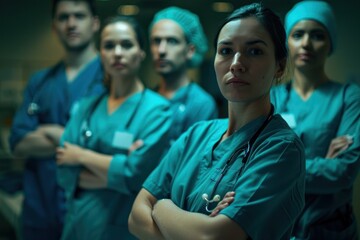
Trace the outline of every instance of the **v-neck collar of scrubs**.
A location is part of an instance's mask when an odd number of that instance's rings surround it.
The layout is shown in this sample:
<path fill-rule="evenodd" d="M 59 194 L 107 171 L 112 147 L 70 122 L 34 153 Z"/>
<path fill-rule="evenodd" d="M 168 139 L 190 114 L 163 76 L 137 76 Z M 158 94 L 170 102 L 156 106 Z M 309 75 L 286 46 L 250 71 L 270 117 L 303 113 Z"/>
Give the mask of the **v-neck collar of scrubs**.
<path fill-rule="evenodd" d="M 215 132 L 219 133 L 214 135 L 211 146 L 211 151 L 208 152 L 208 157 L 207 155 L 206 159 L 211 162 L 208 162 L 209 165 L 214 164 L 221 159 L 228 159 L 235 149 L 243 145 L 245 145 L 264 122 L 266 120 L 266 116 L 261 116 L 252 121 L 248 123 L 230 136 L 222 142 L 218 143 L 227 129 L 228 125 L 224 124 Z"/>

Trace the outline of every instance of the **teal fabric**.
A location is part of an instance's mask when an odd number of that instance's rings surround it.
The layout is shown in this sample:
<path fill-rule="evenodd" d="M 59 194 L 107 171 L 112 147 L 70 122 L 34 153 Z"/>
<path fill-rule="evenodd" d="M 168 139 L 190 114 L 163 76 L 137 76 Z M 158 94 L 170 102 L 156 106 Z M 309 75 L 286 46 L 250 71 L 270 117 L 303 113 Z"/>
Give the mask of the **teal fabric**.
<path fill-rule="evenodd" d="M 150 90 L 146 90 L 142 98 L 142 93 L 137 93 L 130 97 L 110 116 L 107 112 L 107 96 L 103 98 L 93 113 L 89 123 L 93 134 L 86 147 L 95 151 L 113 156 L 108 173 L 108 185 L 107 189 L 86 190 L 77 188 L 77 179 L 82 167 L 58 167 L 58 182 L 65 190 L 67 200 L 68 212 L 65 223 L 63 239 L 113 239 L 117 237 L 123 239 L 135 239 L 129 232 L 127 226 L 127 220 L 135 197 L 145 179 L 158 164 L 161 157 L 168 148 L 168 133 L 171 126 L 169 106 L 167 101 Z M 83 146 L 81 134 L 81 126 L 96 98 L 91 98 L 83 101 L 78 110 L 67 126 L 61 142 L 66 141 Z M 127 155 L 127 149 L 120 149 L 112 146 L 113 137 L 116 131 L 128 132 L 134 134 L 135 140 L 142 139 L 145 145 Z M 135 109 L 136 105 L 140 108 Z"/>
<path fill-rule="evenodd" d="M 323 25 L 327 31 L 328 31 L 331 43 L 331 49 L 330 54 L 334 51 L 336 47 L 337 38 L 335 17 L 331 7 L 327 2 L 323 1 L 301 1 L 294 6 L 286 15 L 285 20 L 285 27 L 288 38 L 292 29 L 299 21 L 304 20 L 314 20 Z"/>
<path fill-rule="evenodd" d="M 330 224 L 319 224 L 319 222 L 325 222 L 336 217 L 339 211 L 343 212 L 352 203 L 353 185 L 360 168 L 360 131 L 360 87 L 353 84 L 341 84 L 333 82 L 327 82 L 316 89 L 307 101 L 302 100 L 293 88 L 287 91 L 285 84 L 274 88 L 271 92 L 271 99 L 278 113 L 287 112 L 292 113 L 295 117 L 297 124 L 294 130 L 305 145 L 306 165 L 306 206 L 295 227 L 294 234 L 300 237 L 309 237 L 309 239 L 353 239 L 348 237 L 356 233 L 356 229 L 353 228 L 354 220 L 351 212 L 344 217 L 349 222 L 339 229 Z M 353 136 L 354 142 L 347 150 L 336 158 L 330 159 L 325 158 L 330 143 L 333 138 L 347 134 Z M 338 216 L 337 221 L 341 221 Z"/>
<path fill-rule="evenodd" d="M 248 234 L 253 240 L 262 239 L 289 239 L 291 230 L 295 220 L 304 206 L 304 187 L 305 163 L 302 143 L 278 114 L 271 121 L 254 143 L 247 163 L 243 166 L 240 155 L 236 160 L 220 183 L 214 194 L 218 194 L 222 197 L 229 191 L 235 191 L 235 201 L 226 208 L 220 212 L 238 223 Z M 199 123 L 192 127 L 176 141 L 158 167 L 152 173 L 142 186 L 158 199 L 169 198 L 179 207 L 188 211 L 209 214 L 205 209 L 205 201 L 201 198 L 204 193 L 210 196 L 220 172 L 231 155 L 236 148 L 244 145 L 261 125 L 266 118 L 261 117 L 248 124 L 221 143 L 217 144 L 228 127 L 228 120 L 216 120 Z M 237 177 L 240 167 L 244 167 L 242 173 Z M 210 209 L 215 207 L 216 203 L 209 205 Z"/>
<path fill-rule="evenodd" d="M 217 105 L 212 96 L 204 90 L 196 83 L 191 83 L 186 86 L 179 89 L 174 96 L 170 101 L 171 109 L 173 113 L 172 117 L 173 125 L 171 129 L 171 135 L 170 137 L 172 141 L 176 140 L 177 138 L 195 123 L 201 121 L 214 119 L 218 117 Z"/>
<path fill-rule="evenodd" d="M 71 109 L 82 97 L 102 94 L 104 90 L 103 83 L 103 73 L 100 58 L 96 57 L 93 61 L 89 62 L 70 84 L 67 80 L 66 71 L 64 62 L 60 62 L 54 66 L 35 73 L 29 80 L 24 92 L 23 101 L 15 115 L 12 126 L 9 141 L 12 151 L 24 136 L 33 131 L 43 124 L 57 124 L 65 127 L 70 115 Z M 26 159 L 24 172 L 23 189 L 25 198 L 22 209 L 22 222 L 24 235 L 23 239 L 55 239 L 54 234 L 60 236 L 65 212 L 63 191 L 59 187 L 56 182 L 56 169 L 55 156 L 51 156 L 46 158 L 32 158 Z M 28 115 L 28 107 L 34 101 L 39 107 L 38 114 Z M 52 233 L 48 235 L 45 233 Z"/>

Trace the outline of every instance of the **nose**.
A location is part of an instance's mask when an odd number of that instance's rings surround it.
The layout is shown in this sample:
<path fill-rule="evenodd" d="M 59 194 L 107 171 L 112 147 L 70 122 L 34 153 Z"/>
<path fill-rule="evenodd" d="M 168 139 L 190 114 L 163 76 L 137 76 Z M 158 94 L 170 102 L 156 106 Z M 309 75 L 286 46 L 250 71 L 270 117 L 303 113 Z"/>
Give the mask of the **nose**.
<path fill-rule="evenodd" d="M 117 44 L 114 49 L 115 56 L 120 56 L 122 52 L 121 46 L 118 44 Z"/>
<path fill-rule="evenodd" d="M 311 45 L 311 40 L 309 34 L 305 34 L 301 40 L 301 44 L 303 47 L 307 47 Z"/>
<path fill-rule="evenodd" d="M 243 73 L 247 70 L 246 69 L 244 65 L 244 61 L 243 56 L 240 52 L 235 53 L 233 60 L 230 66 L 230 69 L 233 74 L 236 74 L 240 72 Z"/>
<path fill-rule="evenodd" d="M 71 28 L 75 27 L 76 23 L 76 19 L 75 16 L 71 16 L 73 15 L 69 16 L 67 23 L 68 27 Z"/>
<path fill-rule="evenodd" d="M 164 55 L 166 52 L 167 44 L 166 40 L 161 40 L 159 45 L 158 50 L 159 54 Z"/>

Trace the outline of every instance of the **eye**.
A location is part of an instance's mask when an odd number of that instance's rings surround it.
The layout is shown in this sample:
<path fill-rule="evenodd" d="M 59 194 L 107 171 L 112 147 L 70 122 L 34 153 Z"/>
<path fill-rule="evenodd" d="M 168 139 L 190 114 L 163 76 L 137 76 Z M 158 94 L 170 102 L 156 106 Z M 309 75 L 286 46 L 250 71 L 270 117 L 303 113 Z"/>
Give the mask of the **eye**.
<path fill-rule="evenodd" d="M 233 52 L 233 50 L 231 48 L 227 47 L 219 47 L 217 52 L 219 55 L 223 55 L 223 56 L 232 54 Z"/>
<path fill-rule="evenodd" d="M 107 42 L 103 43 L 103 48 L 106 50 L 112 50 L 115 46 L 116 45 L 112 42 Z"/>
<path fill-rule="evenodd" d="M 247 51 L 249 55 L 257 56 L 259 55 L 263 55 L 263 50 L 262 50 L 258 48 L 249 48 L 251 49 L 247 49 L 249 50 Z"/>
<path fill-rule="evenodd" d="M 310 38 L 311 36 L 311 39 L 318 41 L 322 41 L 324 40 L 326 36 L 325 37 L 325 33 L 321 32 L 313 32 L 315 33 L 311 33 Z"/>
<path fill-rule="evenodd" d="M 173 45 L 175 45 L 179 43 L 179 41 L 175 38 L 168 38 L 167 40 L 168 44 Z"/>
<path fill-rule="evenodd" d="M 86 15 L 83 13 L 76 13 L 75 16 L 76 19 L 80 20 L 85 19 Z"/>
<path fill-rule="evenodd" d="M 125 49 L 129 49 L 133 47 L 134 45 L 134 43 L 128 40 L 124 41 L 121 43 L 121 46 Z"/>
<path fill-rule="evenodd" d="M 161 39 L 159 38 L 153 38 L 151 41 L 152 44 L 155 45 L 160 45 L 161 41 Z"/>
<path fill-rule="evenodd" d="M 69 17 L 69 15 L 67 14 L 61 14 L 57 16 L 57 20 L 61 22 L 67 21 L 67 20 Z"/>
<path fill-rule="evenodd" d="M 292 33 L 291 36 L 293 39 L 298 40 L 302 38 L 304 34 L 304 32 L 302 31 L 296 31 Z"/>

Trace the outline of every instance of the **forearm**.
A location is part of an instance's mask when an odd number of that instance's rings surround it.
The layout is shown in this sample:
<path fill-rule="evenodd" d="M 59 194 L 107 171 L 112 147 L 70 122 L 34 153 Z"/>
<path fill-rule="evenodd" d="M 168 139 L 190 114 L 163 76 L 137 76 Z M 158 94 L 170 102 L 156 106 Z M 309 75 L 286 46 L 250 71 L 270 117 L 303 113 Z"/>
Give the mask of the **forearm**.
<path fill-rule="evenodd" d="M 158 201 L 152 196 L 146 190 L 142 189 L 134 202 L 132 210 L 129 216 L 128 224 L 130 232 L 134 235 L 139 239 L 160 240 L 165 239 L 159 230 L 159 229 L 153 219 L 152 216 L 153 205 Z"/>
<path fill-rule="evenodd" d="M 109 167 L 112 159 L 112 156 L 99 153 L 92 151 L 93 150 L 84 149 L 84 154 L 81 155 L 79 160 L 80 164 L 87 168 L 88 169 L 96 175 L 107 182 L 107 179 Z"/>
<path fill-rule="evenodd" d="M 185 211 L 176 206 L 171 200 L 160 200 L 157 204 L 156 204 L 152 213 L 153 218 L 162 233 L 166 239 L 182 240 L 183 239 L 246 239 L 247 237 L 246 233 L 242 230 L 243 229 L 224 215 L 219 215 L 215 217 L 210 217 L 203 214 Z"/>
<path fill-rule="evenodd" d="M 38 131 L 42 132 L 48 139 L 52 141 L 54 145 L 58 146 L 60 142 L 60 139 L 64 131 L 64 127 L 60 125 L 56 124 L 42 124 L 38 129 Z"/>
<path fill-rule="evenodd" d="M 34 157 L 46 157 L 54 155 L 57 146 L 48 138 L 45 135 L 38 131 L 34 131 L 27 134 L 15 147 L 13 153 L 15 156 L 23 158 Z"/>

